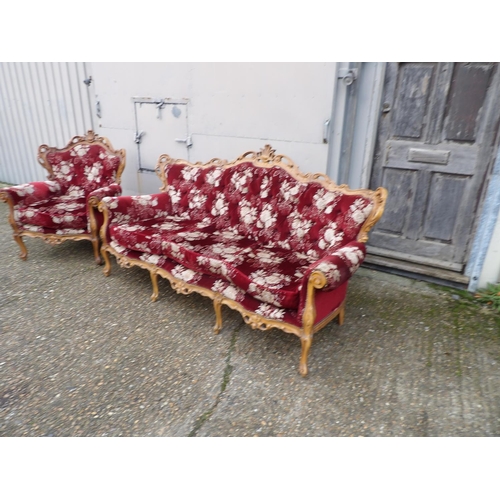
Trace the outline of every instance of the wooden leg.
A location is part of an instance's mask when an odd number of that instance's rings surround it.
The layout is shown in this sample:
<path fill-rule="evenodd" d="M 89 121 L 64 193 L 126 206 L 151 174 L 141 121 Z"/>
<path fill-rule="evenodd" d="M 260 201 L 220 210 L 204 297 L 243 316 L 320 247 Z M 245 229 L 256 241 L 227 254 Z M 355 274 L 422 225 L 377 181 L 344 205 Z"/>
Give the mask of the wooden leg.
<path fill-rule="evenodd" d="M 325 275 L 320 271 L 315 270 L 311 274 L 308 281 L 306 302 L 302 319 L 303 323 L 303 328 L 301 337 L 302 350 L 299 367 L 299 371 L 302 376 L 306 376 L 308 372 L 307 365 L 307 357 L 312 343 L 313 329 L 316 317 L 315 298 L 314 299 L 315 290 L 323 288 L 327 282 Z"/>
<path fill-rule="evenodd" d="M 342 326 L 344 322 L 345 310 L 345 304 L 342 304 L 341 309 L 338 316 L 338 322 L 340 326 Z"/>
<path fill-rule="evenodd" d="M 156 301 L 159 295 L 158 282 L 158 276 L 155 272 L 151 271 L 150 270 L 150 275 L 152 283 L 153 290 L 153 294 L 152 294 L 151 299 L 154 303 Z"/>
<path fill-rule="evenodd" d="M 95 261 L 97 265 L 101 265 L 103 264 L 103 260 L 101 256 L 100 255 L 99 243 L 100 243 L 98 238 L 94 237 L 93 236 L 91 241 L 93 246 L 94 256 Z"/>
<path fill-rule="evenodd" d="M 19 255 L 20 259 L 25 260 L 27 259 L 28 252 L 26 247 L 23 241 L 21 236 L 15 235 L 14 234 L 14 238 L 21 250 L 21 252 Z"/>
<path fill-rule="evenodd" d="M 214 328 L 214 333 L 217 334 L 219 333 L 222 326 L 222 319 L 221 306 L 222 306 L 220 298 L 215 298 L 213 302 L 214 303 L 214 307 L 216 318 L 216 322 Z"/>
<path fill-rule="evenodd" d="M 111 271 L 111 263 L 109 257 L 109 255 L 103 247 L 102 246 L 100 252 L 104 262 L 105 266 L 103 271 L 105 275 L 105 276 L 109 276 Z"/>
<path fill-rule="evenodd" d="M 97 225 L 94 210 L 97 210 L 98 200 L 91 198 L 88 202 L 89 206 L 88 207 L 89 219 L 90 223 L 91 241 L 93 246 L 94 252 L 95 263 L 101 266 L 103 262 L 99 254 L 100 241 L 99 241 Z"/>
<path fill-rule="evenodd" d="M 301 339 L 302 349 L 299 367 L 299 372 L 302 376 L 306 376 L 308 372 L 307 365 L 307 361 L 308 355 L 312 342 L 312 336 L 306 336 Z"/>

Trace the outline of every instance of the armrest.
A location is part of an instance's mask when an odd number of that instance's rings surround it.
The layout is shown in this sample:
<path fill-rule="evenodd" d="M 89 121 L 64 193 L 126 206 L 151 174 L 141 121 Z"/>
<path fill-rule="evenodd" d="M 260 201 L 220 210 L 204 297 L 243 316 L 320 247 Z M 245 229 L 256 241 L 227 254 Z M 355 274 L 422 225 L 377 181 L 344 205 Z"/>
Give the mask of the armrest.
<path fill-rule="evenodd" d="M 300 293 L 299 308 L 299 314 L 302 314 L 306 303 L 308 283 L 313 272 L 320 272 L 325 278 L 323 286 L 317 287 L 321 292 L 333 290 L 344 283 L 350 278 L 363 262 L 366 256 L 366 244 L 356 241 L 351 242 L 333 251 L 327 253 L 320 259 L 310 265 L 304 274 Z"/>
<path fill-rule="evenodd" d="M 311 273 L 316 270 L 320 271 L 325 275 L 327 282 L 323 290 L 327 291 L 335 289 L 349 279 L 364 261 L 366 254 L 366 248 L 365 244 L 357 241 L 353 241 L 331 252 L 327 252 L 323 257 L 316 262 L 310 265 L 305 274 L 303 279 L 308 279 Z"/>
<path fill-rule="evenodd" d="M 113 183 L 108 186 L 102 187 L 90 192 L 87 198 L 88 202 L 92 204 L 93 206 L 97 206 L 100 201 L 105 197 L 109 197 L 118 196 L 122 194 L 122 189 L 120 185 L 116 183 Z"/>
<path fill-rule="evenodd" d="M 99 210 L 107 215 L 107 224 L 113 223 L 116 224 L 127 222 L 126 223 L 162 217 L 169 213 L 171 209 L 170 197 L 167 193 L 163 192 L 150 195 L 122 196 L 113 196 L 115 197 L 106 196 L 101 200 L 98 206 Z"/>
<path fill-rule="evenodd" d="M 36 202 L 46 200 L 57 194 L 61 191 L 61 187 L 59 183 L 55 181 L 39 181 L 13 186 L 6 187 L 0 189 L 0 199 L 11 202 L 14 206 L 19 205 L 28 206 Z"/>

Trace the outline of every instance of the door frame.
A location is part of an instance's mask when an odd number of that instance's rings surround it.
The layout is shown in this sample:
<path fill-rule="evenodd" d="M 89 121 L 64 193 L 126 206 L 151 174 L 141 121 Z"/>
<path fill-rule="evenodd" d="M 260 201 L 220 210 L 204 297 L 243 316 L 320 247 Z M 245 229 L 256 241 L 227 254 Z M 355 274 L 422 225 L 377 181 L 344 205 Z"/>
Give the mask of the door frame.
<path fill-rule="evenodd" d="M 337 184 L 347 183 L 351 188 L 356 189 L 368 188 L 371 175 L 379 122 L 385 80 L 386 62 L 373 62 L 363 63 L 345 62 L 336 64 L 336 77 L 328 138 L 328 155 L 326 173 Z M 357 74 L 352 84 L 346 86 L 345 75 L 351 68 L 357 70 Z"/>

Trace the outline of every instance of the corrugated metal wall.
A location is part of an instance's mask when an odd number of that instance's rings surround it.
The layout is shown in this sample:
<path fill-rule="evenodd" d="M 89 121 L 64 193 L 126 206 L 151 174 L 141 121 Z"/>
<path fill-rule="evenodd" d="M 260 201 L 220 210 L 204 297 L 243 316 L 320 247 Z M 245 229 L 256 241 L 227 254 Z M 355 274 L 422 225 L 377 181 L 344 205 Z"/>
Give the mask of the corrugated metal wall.
<path fill-rule="evenodd" d="M 0 182 L 15 184 L 46 179 L 46 170 L 37 163 L 37 151 L 40 144 L 59 147 L 65 146 L 74 135 L 85 135 L 87 130 L 92 129 L 93 111 L 90 105 L 89 88 L 82 82 L 90 76 L 89 64 L 81 62 L 25 63 L 12 62 L 8 63 L 2 62 L 0 66 Z"/>

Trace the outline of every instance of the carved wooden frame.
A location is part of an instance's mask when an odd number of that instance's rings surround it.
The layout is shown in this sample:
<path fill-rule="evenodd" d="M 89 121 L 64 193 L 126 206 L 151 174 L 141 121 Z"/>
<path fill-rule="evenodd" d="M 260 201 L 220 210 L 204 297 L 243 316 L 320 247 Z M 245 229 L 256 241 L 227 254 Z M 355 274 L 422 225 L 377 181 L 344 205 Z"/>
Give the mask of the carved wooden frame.
<path fill-rule="evenodd" d="M 50 233 L 46 234 L 33 231 L 23 230 L 17 225 L 14 215 L 14 201 L 8 193 L 4 192 L 0 192 L 0 200 L 9 204 L 9 222 L 14 231 L 13 238 L 18 244 L 21 250 L 19 257 L 23 260 L 27 259 L 28 251 L 22 239 L 23 236 L 33 237 L 42 239 L 48 243 L 54 245 L 60 244 L 68 240 L 89 240 L 92 244 L 96 263 L 100 264 L 102 263 L 99 246 L 99 237 L 94 210 L 96 210 L 100 200 L 95 197 L 90 197 L 87 201 L 89 209 L 90 233 L 66 234 L 63 235 Z M 126 153 L 126 149 L 114 150 L 109 140 L 105 137 L 99 136 L 90 129 L 85 136 L 74 136 L 64 148 L 59 149 L 55 147 L 51 147 L 45 144 L 39 146 L 38 151 L 37 160 L 48 172 L 47 179 L 50 181 L 54 180 L 54 176 L 52 167 L 47 159 L 47 155 L 54 152 L 65 152 L 72 148 L 77 144 L 88 145 L 99 143 L 110 153 L 116 155 L 120 158 L 120 163 L 116 175 L 116 183 L 120 183 L 122 173 L 125 167 Z"/>
<path fill-rule="evenodd" d="M 216 319 L 214 331 L 217 335 L 222 327 L 222 319 L 221 306 L 225 305 L 241 314 L 245 323 L 254 329 L 266 330 L 274 328 L 297 335 L 300 339 L 302 348 L 299 365 L 299 372 L 303 376 L 308 374 L 307 360 L 312 341 L 313 335 L 337 317 L 339 324 L 343 324 L 345 312 L 345 301 L 320 322 L 316 324 L 315 292 L 327 286 L 327 278 L 322 271 L 316 270 L 311 273 L 308 281 L 305 306 L 302 318 L 302 327 L 279 320 L 270 319 L 246 309 L 239 303 L 226 297 L 220 293 L 200 286 L 188 283 L 174 276 L 169 272 L 153 264 L 122 255 L 109 245 L 106 238 L 106 231 L 109 219 L 109 212 L 105 203 L 99 203 L 98 208 L 104 215 L 104 221 L 101 230 L 101 254 L 105 263 L 104 273 L 107 277 L 112 269 L 108 254 L 113 254 L 122 267 L 137 266 L 149 270 L 153 288 L 152 301 L 156 301 L 158 297 L 158 275 L 167 279 L 176 292 L 187 295 L 196 292 L 213 300 Z M 366 189 L 352 190 L 345 184 L 338 186 L 324 174 L 303 174 L 291 159 L 283 155 L 275 155 L 275 150 L 267 145 L 259 152 L 246 152 L 232 162 L 215 158 L 204 164 L 200 162 L 192 163 L 180 159 L 176 160 L 165 154 L 160 156 L 155 169 L 162 182 L 161 191 L 166 191 L 168 186 L 164 171 L 165 164 L 179 164 L 205 168 L 216 166 L 226 169 L 247 162 L 263 168 L 279 166 L 300 182 L 317 182 L 330 191 L 339 191 L 345 194 L 360 195 L 372 200 L 374 207 L 360 230 L 357 241 L 365 243 L 368 239 L 368 233 L 383 214 L 388 191 L 381 187 L 374 191 Z"/>

